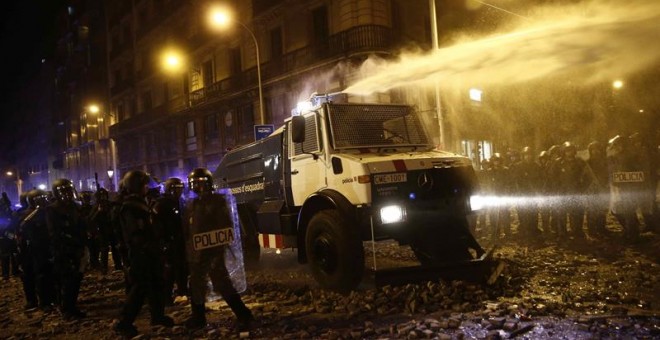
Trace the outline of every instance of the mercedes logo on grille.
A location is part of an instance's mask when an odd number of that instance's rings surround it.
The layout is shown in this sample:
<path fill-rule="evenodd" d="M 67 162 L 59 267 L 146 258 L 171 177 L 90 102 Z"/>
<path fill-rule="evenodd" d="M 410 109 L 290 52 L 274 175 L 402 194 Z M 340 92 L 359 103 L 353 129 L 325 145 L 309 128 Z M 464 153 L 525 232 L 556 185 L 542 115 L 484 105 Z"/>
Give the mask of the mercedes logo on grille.
<path fill-rule="evenodd" d="M 419 188 L 425 190 L 425 191 L 429 191 L 433 188 L 434 180 L 433 182 L 433 177 L 427 172 L 423 172 L 423 173 L 419 175 L 417 182 Z"/>

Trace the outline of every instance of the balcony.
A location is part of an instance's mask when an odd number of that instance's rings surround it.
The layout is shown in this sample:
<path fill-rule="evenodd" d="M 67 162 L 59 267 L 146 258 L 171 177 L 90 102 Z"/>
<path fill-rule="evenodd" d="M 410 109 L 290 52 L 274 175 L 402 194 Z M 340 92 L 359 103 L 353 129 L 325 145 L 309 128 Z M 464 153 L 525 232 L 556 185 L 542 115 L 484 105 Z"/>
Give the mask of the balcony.
<path fill-rule="evenodd" d="M 262 64 L 262 81 L 289 73 L 295 70 L 310 66 L 324 60 L 340 57 L 349 57 L 355 54 L 381 52 L 385 53 L 391 51 L 394 45 L 392 30 L 388 27 L 375 25 L 358 26 L 331 36 L 327 42 L 318 42 L 286 54 L 275 60 Z M 257 84 L 257 76 L 256 67 L 252 68 L 230 78 L 224 79 L 208 86 L 190 93 L 190 102 L 191 106 L 202 104 L 218 98 L 247 86 L 253 86 Z"/>

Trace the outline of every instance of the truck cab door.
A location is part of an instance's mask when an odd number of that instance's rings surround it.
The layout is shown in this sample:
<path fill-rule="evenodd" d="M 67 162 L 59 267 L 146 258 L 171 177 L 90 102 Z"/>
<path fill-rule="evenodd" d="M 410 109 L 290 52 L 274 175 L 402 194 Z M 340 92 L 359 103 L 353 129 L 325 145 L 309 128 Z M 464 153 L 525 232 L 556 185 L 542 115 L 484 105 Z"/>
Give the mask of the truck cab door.
<path fill-rule="evenodd" d="M 290 166 L 291 189 L 293 198 L 293 204 L 300 207 L 308 196 L 326 186 L 326 168 L 323 161 L 324 157 L 323 155 L 322 134 L 320 127 L 319 118 L 315 111 L 304 116 L 305 121 L 304 140 L 302 143 L 295 143 L 291 135 L 293 129 L 288 129 L 289 156 Z"/>

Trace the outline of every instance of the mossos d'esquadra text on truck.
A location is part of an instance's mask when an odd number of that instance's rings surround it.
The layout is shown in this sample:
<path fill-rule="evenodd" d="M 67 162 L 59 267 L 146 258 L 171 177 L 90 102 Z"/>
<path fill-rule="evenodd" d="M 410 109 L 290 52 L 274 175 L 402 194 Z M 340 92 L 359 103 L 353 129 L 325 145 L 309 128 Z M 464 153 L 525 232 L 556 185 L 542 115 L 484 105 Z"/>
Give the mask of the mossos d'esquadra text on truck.
<path fill-rule="evenodd" d="M 268 137 L 229 151 L 213 174 L 220 187 L 229 188 L 235 197 L 241 222 L 246 260 L 258 260 L 260 248 L 298 248 L 299 263 L 308 263 L 315 279 L 324 287 L 340 291 L 349 291 L 360 283 L 365 272 L 365 253 L 363 242 L 393 239 L 404 245 L 409 245 L 419 261 L 421 270 L 427 272 L 440 265 L 483 262 L 486 255 L 469 231 L 467 219 L 473 208 L 471 200 L 477 189 L 475 174 L 469 159 L 449 152 L 437 151 L 429 139 L 418 112 L 408 105 L 347 103 L 327 95 L 311 97 L 309 108 L 299 110 Z"/>

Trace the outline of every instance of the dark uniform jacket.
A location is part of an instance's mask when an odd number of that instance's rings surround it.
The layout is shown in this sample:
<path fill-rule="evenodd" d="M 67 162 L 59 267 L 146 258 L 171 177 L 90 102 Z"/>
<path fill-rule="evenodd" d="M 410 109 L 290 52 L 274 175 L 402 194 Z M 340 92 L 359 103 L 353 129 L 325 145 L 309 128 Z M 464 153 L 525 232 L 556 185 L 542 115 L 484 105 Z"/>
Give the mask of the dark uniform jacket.
<path fill-rule="evenodd" d="M 78 266 L 83 255 L 84 251 L 86 236 L 86 227 L 84 219 L 80 212 L 80 208 L 75 203 L 70 202 L 57 201 L 47 207 L 46 216 L 47 223 L 53 254 L 58 265 Z"/>

